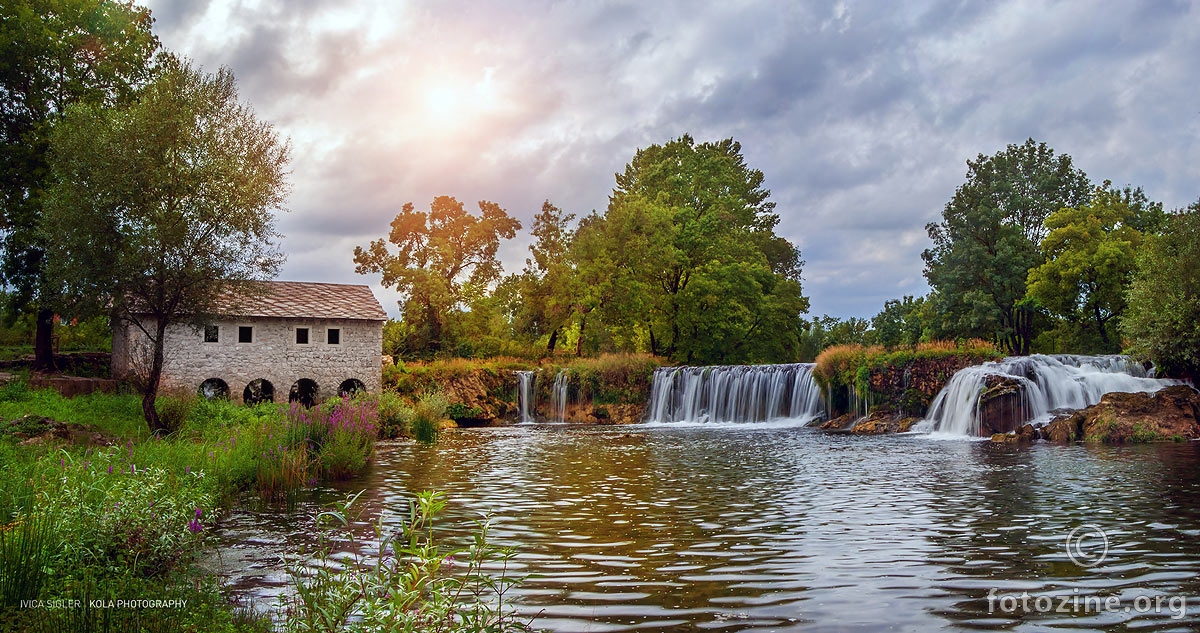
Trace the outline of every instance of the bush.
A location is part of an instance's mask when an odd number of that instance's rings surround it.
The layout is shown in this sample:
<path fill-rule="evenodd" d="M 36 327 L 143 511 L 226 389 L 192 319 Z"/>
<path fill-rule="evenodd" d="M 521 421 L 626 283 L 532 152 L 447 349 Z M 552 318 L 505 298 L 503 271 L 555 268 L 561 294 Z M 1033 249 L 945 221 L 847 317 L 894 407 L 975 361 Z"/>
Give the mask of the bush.
<path fill-rule="evenodd" d="M 415 408 L 411 426 L 414 439 L 424 444 L 433 444 L 437 442 L 441 422 L 445 417 L 449 405 L 445 396 L 437 392 L 431 392 L 423 396 L 417 403 Z"/>
<path fill-rule="evenodd" d="M 180 429 L 193 410 L 195 403 L 195 397 L 164 397 L 156 399 L 155 403 L 160 421 L 169 434 Z"/>
<path fill-rule="evenodd" d="M 383 439 L 393 439 L 403 436 L 411 436 L 410 426 L 414 412 L 412 407 L 405 403 L 403 399 L 394 391 L 384 390 L 375 397 L 378 419 L 378 436 Z"/>

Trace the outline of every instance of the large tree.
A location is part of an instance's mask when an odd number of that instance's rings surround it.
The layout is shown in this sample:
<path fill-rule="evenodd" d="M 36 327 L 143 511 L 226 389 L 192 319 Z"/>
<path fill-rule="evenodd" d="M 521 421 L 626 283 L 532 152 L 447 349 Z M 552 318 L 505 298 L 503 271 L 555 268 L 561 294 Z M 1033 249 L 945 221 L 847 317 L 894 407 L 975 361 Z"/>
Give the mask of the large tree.
<path fill-rule="evenodd" d="M 1123 348 L 1115 327 L 1126 306 L 1126 292 L 1132 277 L 1136 254 L 1141 244 L 1143 234 L 1136 227 L 1157 228 L 1163 215 L 1160 203 L 1151 203 L 1140 189 L 1117 190 L 1107 181 L 1097 188 L 1088 203 L 1077 207 L 1064 207 L 1050 214 L 1045 223 L 1049 231 L 1041 246 L 1046 261 L 1029 271 L 1027 281 L 1028 297 L 1061 321 L 1055 331 L 1061 348 L 1054 351 L 1071 351 L 1079 353 L 1118 353 Z"/>
<path fill-rule="evenodd" d="M 35 356 L 38 369 L 53 368 L 52 335 L 53 304 L 58 288 L 46 280 L 46 234 L 42 231 L 44 192 L 50 185 L 47 155 L 51 130 L 73 102 L 97 106 L 113 106 L 127 101 L 150 76 L 152 57 L 160 44 L 151 31 L 150 11 L 126 1 L 102 0 L 13 0 L 0 3 L 0 210 L 3 214 L 3 258 L 0 265 L 9 292 L 9 315 L 28 311 L 36 314 Z"/>
<path fill-rule="evenodd" d="M 1121 331 L 1130 341 L 1132 353 L 1141 358 L 1153 360 L 1164 374 L 1200 379 L 1200 200 L 1168 218 L 1162 235 L 1147 235 L 1136 260 L 1136 268 L 1127 298 L 1128 308 L 1120 323 Z"/>
<path fill-rule="evenodd" d="M 495 202 L 479 201 L 480 216 L 467 213 L 461 203 L 451 196 L 439 196 L 432 201 L 429 213 L 415 210 L 413 203 L 406 203 L 393 220 L 388 238 L 372 241 L 367 248 L 356 247 L 354 253 L 357 272 L 361 274 L 381 273 L 383 285 L 395 287 L 406 296 L 401 306 L 405 321 L 413 327 L 413 337 L 420 339 L 410 343 L 408 349 L 424 354 L 440 352 L 446 342 L 443 338 L 447 316 L 466 307 L 472 295 L 481 295 L 488 286 L 500 278 L 502 267 L 496 256 L 501 239 L 511 239 L 522 226 Z M 398 249 L 394 255 L 388 247 L 389 242 Z"/>
<path fill-rule="evenodd" d="M 1075 168 L 1069 155 L 1057 156 L 1046 144 L 1029 139 L 1022 145 L 1013 144 L 991 156 L 980 155 L 968 164 L 967 178 L 944 208 L 942 222 L 926 225 L 934 246 L 924 251 L 925 275 L 934 290 L 944 322 L 941 329 L 955 336 L 974 336 L 993 339 L 1013 354 L 1028 355 L 1034 334 L 1034 308 L 1025 301 L 1027 272 L 1043 261 L 1039 246 L 1048 231 L 1045 221 L 1049 214 L 1063 207 L 1075 207 L 1088 201 L 1091 187 L 1086 174 Z"/>
<path fill-rule="evenodd" d="M 274 276 L 283 258 L 276 244 L 273 212 L 282 208 L 289 190 L 286 180 L 289 148 L 269 124 L 258 120 L 252 110 L 238 100 L 234 77 L 227 68 L 209 75 L 180 60 L 165 58 L 155 79 L 128 105 L 112 109 L 89 104 L 73 105 L 54 132 L 51 153 L 54 181 L 46 199 L 47 275 L 79 311 L 110 310 L 115 318 L 136 328 L 146 338 L 149 354 L 142 383 L 144 416 L 154 433 L 164 431 L 154 406 L 164 362 L 163 342 L 168 328 L 174 324 L 198 325 L 208 321 L 233 296 L 247 297 L 258 286 L 252 282 Z"/>
<path fill-rule="evenodd" d="M 516 285 L 513 314 L 516 330 L 538 339 L 546 337 L 546 354 L 553 353 L 567 324 L 574 314 L 576 305 L 576 269 L 570 257 L 571 244 L 574 234 L 571 224 L 575 216 L 560 209 L 547 200 L 534 218 L 531 233 L 535 239 L 529 248 L 531 256 L 521 274 L 510 282 Z"/>
<path fill-rule="evenodd" d="M 650 207 L 649 214 L 669 217 L 672 230 L 663 238 L 669 251 L 664 264 L 655 267 L 641 266 L 653 293 L 646 316 L 650 350 L 686 362 L 731 362 L 793 359 L 798 353 L 801 314 L 807 311 L 808 301 L 801 293 L 799 250 L 773 231 L 779 220 L 761 171 L 748 167 L 737 142 L 731 139 L 697 145 L 688 135 L 666 143 L 639 150 L 623 172 L 617 175 L 607 214 L 612 215 L 627 206 Z"/>

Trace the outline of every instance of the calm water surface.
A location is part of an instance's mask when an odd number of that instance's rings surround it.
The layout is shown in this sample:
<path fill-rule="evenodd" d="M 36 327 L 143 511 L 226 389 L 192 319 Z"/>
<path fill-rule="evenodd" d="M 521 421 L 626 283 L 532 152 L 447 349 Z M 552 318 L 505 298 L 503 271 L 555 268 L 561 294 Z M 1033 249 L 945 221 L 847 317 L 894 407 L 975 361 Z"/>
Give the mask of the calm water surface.
<path fill-rule="evenodd" d="M 1200 619 L 1200 443 L 1126 447 L 1036 445 L 1016 447 L 965 441 L 937 441 L 921 435 L 874 437 L 828 435 L 805 428 L 670 426 L 591 427 L 536 425 L 448 432 L 438 446 L 380 445 L 377 462 L 369 474 L 338 489 L 324 489 L 294 511 L 237 512 L 222 525 L 220 563 L 238 592 L 270 605 L 284 583 L 279 557 L 311 544 L 312 517 L 321 503 L 362 488 L 367 517 L 382 513 L 393 524 L 415 490 L 445 490 L 452 505 L 443 525 L 462 535 L 481 514 L 491 513 L 495 541 L 519 548 L 519 571 L 531 575 L 514 593 L 523 613 L 540 613 L 535 625 L 553 631 L 1047 630 L 1197 630 Z M 1079 566 L 1067 556 L 1067 534 L 1087 523 L 1105 531 L 1111 547 L 1103 561 L 1092 567 Z M 1084 596 L 1118 596 L 1117 612 L 1084 612 Z M 1079 596 L 1075 613 L 1037 613 L 1037 598 L 1056 607 Z M 1103 545 L 1095 536 L 1082 540 L 1078 551 L 1093 558 Z M 1014 603 L 1026 591 L 1030 613 Z"/>

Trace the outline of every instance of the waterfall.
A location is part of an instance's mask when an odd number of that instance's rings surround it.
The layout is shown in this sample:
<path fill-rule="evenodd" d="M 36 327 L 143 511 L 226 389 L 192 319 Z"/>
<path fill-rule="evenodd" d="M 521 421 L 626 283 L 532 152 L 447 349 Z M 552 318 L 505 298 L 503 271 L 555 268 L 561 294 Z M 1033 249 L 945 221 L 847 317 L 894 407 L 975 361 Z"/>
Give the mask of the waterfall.
<path fill-rule="evenodd" d="M 965 368 L 956 372 L 934 399 L 926 419 L 918 428 L 951 435 L 980 436 L 980 396 L 986 389 L 986 380 L 991 377 L 1011 379 L 1019 385 L 1022 398 L 1020 416 L 1025 422 L 1045 421 L 1052 411 L 1059 409 L 1081 409 L 1099 402 L 1102 395 L 1112 392 L 1137 392 L 1152 393 L 1167 386 L 1184 383 L 1175 380 L 1157 379 L 1140 365 L 1123 356 L 1034 355 L 1026 357 L 1012 357 Z"/>
<path fill-rule="evenodd" d="M 680 367 L 662 367 L 654 372 L 647 422 L 763 422 L 780 419 L 797 419 L 808 421 L 823 416 L 825 409 L 820 390 L 812 376 L 813 363 L 775 365 Z"/>
<path fill-rule="evenodd" d="M 521 423 L 532 423 L 534 420 L 533 416 L 534 402 L 534 383 L 536 375 L 534 371 L 516 371 L 519 378 L 519 406 L 521 417 Z"/>
<path fill-rule="evenodd" d="M 561 369 L 556 376 L 551 392 L 551 405 L 554 415 L 554 421 L 561 423 L 566 421 L 566 413 L 568 398 L 568 371 L 565 369 Z"/>

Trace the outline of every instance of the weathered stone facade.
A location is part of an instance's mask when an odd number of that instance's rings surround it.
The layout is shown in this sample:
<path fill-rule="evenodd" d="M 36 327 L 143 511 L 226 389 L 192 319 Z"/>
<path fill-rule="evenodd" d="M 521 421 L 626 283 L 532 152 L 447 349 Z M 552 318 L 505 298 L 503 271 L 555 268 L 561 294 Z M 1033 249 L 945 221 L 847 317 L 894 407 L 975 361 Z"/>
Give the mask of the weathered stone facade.
<path fill-rule="evenodd" d="M 226 384 L 232 397 L 241 401 L 250 382 L 261 379 L 271 384 L 276 402 L 287 402 L 291 391 L 302 378 L 316 382 L 316 400 L 337 395 L 347 381 L 358 380 L 368 391 L 377 392 L 382 387 L 381 363 L 383 311 L 366 286 L 351 286 L 361 297 L 364 290 L 374 305 L 358 311 L 360 315 L 374 318 L 321 318 L 314 316 L 311 302 L 294 317 L 262 316 L 231 317 L 215 321 L 208 328 L 179 325 L 169 327 L 164 345 L 165 363 L 161 386 L 164 391 L 195 393 L 204 382 L 215 378 Z M 148 339 L 140 329 L 131 324 L 113 329 L 113 374 L 118 377 L 129 377 L 148 357 Z M 287 302 L 277 301 L 262 311 L 277 314 L 288 312 Z M 336 284 L 302 284 L 316 292 L 327 291 Z M 274 282 L 278 284 L 291 284 L 290 292 L 303 285 L 290 282 Z M 343 309 L 329 311 L 338 315 L 354 314 Z M 336 330 L 336 336 L 331 339 L 331 330 Z"/>

